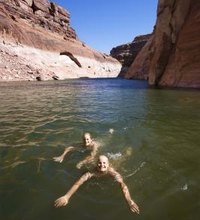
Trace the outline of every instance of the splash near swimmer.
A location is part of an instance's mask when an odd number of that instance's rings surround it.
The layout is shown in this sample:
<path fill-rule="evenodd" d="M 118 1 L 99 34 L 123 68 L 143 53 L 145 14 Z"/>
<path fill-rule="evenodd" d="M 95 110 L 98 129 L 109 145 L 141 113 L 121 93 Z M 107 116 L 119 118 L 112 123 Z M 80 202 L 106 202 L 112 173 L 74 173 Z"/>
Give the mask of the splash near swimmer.
<path fill-rule="evenodd" d="M 109 131 L 110 134 L 113 134 L 114 133 L 114 129 L 112 128 L 110 128 Z"/>

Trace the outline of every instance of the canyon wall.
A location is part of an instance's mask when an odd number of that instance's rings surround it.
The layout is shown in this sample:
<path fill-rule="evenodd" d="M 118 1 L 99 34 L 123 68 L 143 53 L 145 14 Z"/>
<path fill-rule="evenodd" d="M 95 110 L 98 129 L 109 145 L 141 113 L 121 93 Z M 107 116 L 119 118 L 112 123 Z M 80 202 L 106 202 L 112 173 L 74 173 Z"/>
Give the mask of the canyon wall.
<path fill-rule="evenodd" d="M 128 78 L 144 78 L 148 79 L 150 85 L 166 87 L 180 87 L 199 88 L 200 86 L 200 43 L 200 1 L 192 0 L 158 0 L 157 19 L 154 31 L 153 36 L 146 45 L 142 49 L 124 77 Z"/>
<path fill-rule="evenodd" d="M 136 36 L 132 42 L 117 46 L 117 47 L 112 48 L 111 52 L 110 50 L 110 55 L 114 58 L 116 58 L 122 65 L 122 67 L 119 77 L 125 77 L 123 76 L 127 73 L 128 69 L 131 65 L 139 52 L 144 46 L 151 36 L 151 34 L 147 34 L 147 35 Z"/>
<path fill-rule="evenodd" d="M 95 51 L 79 40 L 74 29 L 70 25 L 70 13 L 63 8 L 47 0 L 0 0 L 0 81 L 21 80 L 40 80 L 61 79 L 85 77 L 97 78 L 100 77 L 117 77 L 121 68 L 120 62 L 108 55 Z"/>

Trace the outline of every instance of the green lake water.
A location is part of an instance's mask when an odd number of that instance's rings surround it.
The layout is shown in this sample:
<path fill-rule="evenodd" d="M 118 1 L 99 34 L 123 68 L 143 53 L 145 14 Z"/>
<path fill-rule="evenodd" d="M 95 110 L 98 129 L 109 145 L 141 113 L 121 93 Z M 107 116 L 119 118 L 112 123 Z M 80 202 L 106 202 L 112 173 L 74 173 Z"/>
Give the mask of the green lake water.
<path fill-rule="evenodd" d="M 131 219 L 160 220 L 198 220 L 200 216 L 200 92 L 196 90 L 171 90 L 149 89 L 144 81 L 130 81 L 118 79 L 78 80 L 43 82 L 0 83 L 0 219 L 5 220 L 80 220 L 127 220 Z M 80 170 L 76 169 L 76 164 L 85 157 L 88 153 L 78 151 L 68 155 L 62 163 L 53 162 L 52 157 L 60 155 L 66 146 L 79 144 L 82 140 L 83 132 L 90 132 L 96 141 L 102 144 L 98 153 L 110 156 L 113 165 L 122 175 L 130 191 L 132 197 L 140 207 L 140 216 L 130 212 L 118 185 L 109 178 L 92 179 L 85 183 L 81 187 L 71 199 L 67 207 L 54 208 L 54 200 L 65 194 L 72 184 L 86 171 L 93 168 L 85 167 Z M 126 149 L 131 149 L 132 154 L 125 158 L 124 156 Z"/>

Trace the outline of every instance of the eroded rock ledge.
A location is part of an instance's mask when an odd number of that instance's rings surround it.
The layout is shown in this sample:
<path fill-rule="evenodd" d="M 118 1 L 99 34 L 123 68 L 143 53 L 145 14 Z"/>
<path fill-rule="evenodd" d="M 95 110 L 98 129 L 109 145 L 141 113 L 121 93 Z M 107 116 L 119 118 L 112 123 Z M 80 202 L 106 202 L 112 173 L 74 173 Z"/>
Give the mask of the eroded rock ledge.
<path fill-rule="evenodd" d="M 74 78 L 83 77 L 90 77 L 94 78 L 101 77 L 117 77 L 121 68 L 121 64 L 115 59 L 105 54 L 100 53 L 90 48 L 79 40 L 74 29 L 70 25 L 70 16 L 69 12 L 54 3 L 51 3 L 47 0 L 0 0 L 0 78 L 1 81 L 19 80 L 34 80 L 38 79 L 42 80 Z M 66 56 L 60 55 L 64 52 L 69 54 Z"/>

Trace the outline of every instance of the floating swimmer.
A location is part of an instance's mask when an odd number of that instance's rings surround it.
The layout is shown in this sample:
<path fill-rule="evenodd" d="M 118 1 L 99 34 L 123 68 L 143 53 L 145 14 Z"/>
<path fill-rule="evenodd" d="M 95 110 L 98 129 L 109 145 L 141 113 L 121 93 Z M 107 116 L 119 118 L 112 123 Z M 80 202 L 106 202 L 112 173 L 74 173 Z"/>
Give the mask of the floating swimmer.
<path fill-rule="evenodd" d="M 124 182 L 122 177 L 109 163 L 109 161 L 107 157 L 103 155 L 100 155 L 97 163 L 96 170 L 93 172 L 88 172 L 81 176 L 80 179 L 75 182 L 75 183 L 67 193 L 63 196 L 59 198 L 55 201 L 55 207 L 59 207 L 66 206 L 69 202 L 69 200 L 71 197 L 78 189 L 82 184 L 88 180 L 93 177 L 99 177 L 103 176 L 108 175 L 113 177 L 115 181 L 119 183 L 124 196 L 127 203 L 128 204 L 131 211 L 136 213 L 139 214 L 139 209 L 138 205 L 134 202 L 130 195 L 128 188 Z"/>
<path fill-rule="evenodd" d="M 79 162 L 76 166 L 79 170 L 83 165 L 90 163 L 93 163 L 95 157 L 97 153 L 99 146 L 99 144 L 93 140 L 90 133 L 85 133 L 83 136 L 83 145 L 82 147 L 86 149 L 91 150 L 91 152 L 89 156 L 88 156 L 83 160 Z M 68 153 L 73 151 L 76 150 L 76 147 L 72 146 L 68 146 L 70 147 L 66 147 L 62 155 L 61 155 L 57 157 L 53 157 L 53 160 L 56 162 L 60 162 L 61 164 L 65 157 Z"/>

